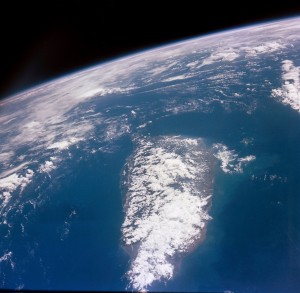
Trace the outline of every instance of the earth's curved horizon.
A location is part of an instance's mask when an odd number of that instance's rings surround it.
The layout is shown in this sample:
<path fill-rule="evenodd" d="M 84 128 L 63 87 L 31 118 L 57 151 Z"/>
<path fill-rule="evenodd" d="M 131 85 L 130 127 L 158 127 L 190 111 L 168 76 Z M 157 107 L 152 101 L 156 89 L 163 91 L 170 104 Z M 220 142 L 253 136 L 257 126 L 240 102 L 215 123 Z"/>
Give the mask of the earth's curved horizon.
<path fill-rule="evenodd" d="M 300 235 L 299 199 L 300 133 L 298 127 L 300 120 L 300 17 L 295 17 L 211 34 L 158 47 L 114 60 L 58 78 L 7 98 L 0 102 L 0 288 L 53 290 L 170 291 L 296 292 L 300 288 L 300 255 L 299 251 Z M 174 275 L 175 268 L 180 260 L 181 265 Z"/>

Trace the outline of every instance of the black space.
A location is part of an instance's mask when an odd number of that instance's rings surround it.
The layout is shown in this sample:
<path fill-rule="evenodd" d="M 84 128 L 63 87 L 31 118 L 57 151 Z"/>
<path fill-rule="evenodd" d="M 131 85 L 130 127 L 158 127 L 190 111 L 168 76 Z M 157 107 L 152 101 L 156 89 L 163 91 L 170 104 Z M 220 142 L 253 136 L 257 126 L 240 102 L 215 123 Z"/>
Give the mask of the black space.
<path fill-rule="evenodd" d="M 96 63 L 148 47 L 156 46 L 181 39 L 255 22 L 262 22 L 283 17 L 300 15 L 300 1 L 290 1 L 241 1 L 239 5 L 226 1 L 149 1 L 145 0 L 137 2 L 127 1 L 86 1 L 75 0 L 71 1 L 16 1 L 10 0 L 9 3 L 0 4 L 0 99 L 36 84 Z M 202 9 L 197 7 L 202 3 L 206 5 Z"/>

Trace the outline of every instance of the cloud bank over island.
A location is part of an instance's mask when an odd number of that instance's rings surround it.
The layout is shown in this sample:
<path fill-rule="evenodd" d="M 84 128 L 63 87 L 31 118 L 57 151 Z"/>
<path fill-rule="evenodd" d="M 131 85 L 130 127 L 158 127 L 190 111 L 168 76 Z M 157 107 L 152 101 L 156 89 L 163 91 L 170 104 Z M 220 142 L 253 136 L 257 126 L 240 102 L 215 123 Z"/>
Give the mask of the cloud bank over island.
<path fill-rule="evenodd" d="M 166 280 L 172 278 L 174 271 L 174 259 L 187 252 L 199 242 L 205 235 L 206 224 L 211 218 L 208 213 L 212 194 L 212 186 L 213 176 L 212 167 L 214 158 L 201 139 L 188 138 L 179 136 L 163 136 L 151 138 L 143 138 L 137 141 L 137 147 L 134 153 L 129 159 L 123 173 L 122 182 L 125 194 L 125 219 L 122 226 L 122 237 L 125 247 L 134 251 L 130 268 L 127 275 L 134 290 L 144 290 L 155 281 Z"/>

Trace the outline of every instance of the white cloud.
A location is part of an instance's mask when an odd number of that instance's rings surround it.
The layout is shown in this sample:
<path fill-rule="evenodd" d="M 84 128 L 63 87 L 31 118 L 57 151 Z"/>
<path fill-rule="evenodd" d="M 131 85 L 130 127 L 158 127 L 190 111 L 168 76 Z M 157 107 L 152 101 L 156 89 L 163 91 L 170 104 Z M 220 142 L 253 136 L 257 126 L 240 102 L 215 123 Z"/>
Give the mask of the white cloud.
<path fill-rule="evenodd" d="M 257 158 L 253 155 L 249 155 L 245 157 L 239 158 L 235 151 L 233 150 L 229 150 L 228 147 L 222 144 L 218 143 L 219 144 L 214 144 L 213 148 L 217 151 L 214 155 L 221 163 L 220 167 L 224 173 L 230 173 L 228 174 L 237 173 L 243 173 L 243 167 L 247 165 L 250 162 L 256 159 Z"/>
<path fill-rule="evenodd" d="M 271 53 L 279 50 L 285 47 L 282 44 L 275 41 L 271 41 L 269 42 L 263 42 L 263 43 L 259 45 L 247 46 L 241 48 L 241 50 L 246 52 L 248 55 L 253 56 L 254 56 L 265 53 Z"/>
<path fill-rule="evenodd" d="M 182 80 L 188 77 L 185 75 L 176 75 L 178 76 L 174 76 L 164 79 L 163 82 L 167 82 L 179 80 Z"/>
<path fill-rule="evenodd" d="M 134 87 L 120 88 L 107 88 L 99 87 L 101 88 L 90 89 L 86 91 L 85 91 L 76 98 L 80 99 L 84 99 L 93 97 L 98 96 L 104 96 L 109 95 L 115 93 L 117 93 L 128 92 L 135 88 Z"/>
<path fill-rule="evenodd" d="M 282 183 L 283 184 L 287 182 L 288 180 L 287 176 L 281 176 L 277 174 L 270 174 L 267 172 L 266 172 L 262 175 L 258 175 L 252 174 L 251 178 L 252 180 L 261 181 L 270 181 L 272 185 L 276 182 Z"/>
<path fill-rule="evenodd" d="M 284 48 L 284 45 L 278 42 L 274 41 L 271 41 L 267 42 L 262 42 L 261 44 L 257 45 L 257 41 L 253 44 L 246 46 L 243 45 L 239 47 L 234 48 L 224 48 L 223 51 L 219 47 L 217 51 L 213 52 L 210 56 L 203 60 L 202 64 L 199 66 L 202 66 L 212 64 L 216 62 L 222 62 L 226 61 L 230 62 L 233 61 L 241 56 L 241 55 L 246 53 L 250 58 L 251 55 L 251 57 L 266 53 L 271 53 L 280 50 Z"/>
<path fill-rule="evenodd" d="M 19 175 L 16 173 L 13 174 L 4 178 L 0 179 L 0 188 L 9 191 L 14 191 L 17 187 L 21 186 L 25 187 L 30 182 L 33 175 L 33 171 L 31 169 L 27 169 L 25 175 Z"/>
<path fill-rule="evenodd" d="M 189 63 L 187 65 L 185 65 L 191 69 L 195 68 L 199 63 L 198 61 L 194 61 Z"/>
<path fill-rule="evenodd" d="M 13 268 L 14 270 L 15 264 L 13 260 L 12 261 L 13 255 L 12 251 L 6 251 L 0 258 L 0 264 L 4 262 L 8 262 L 10 265 L 12 270 Z"/>
<path fill-rule="evenodd" d="M 235 52 L 231 51 L 226 51 L 222 52 L 215 52 L 212 54 L 202 62 L 201 66 L 208 65 L 217 62 L 224 61 L 228 61 L 230 62 L 238 58 L 239 56 L 240 55 Z"/>
<path fill-rule="evenodd" d="M 73 209 L 65 219 L 62 226 L 59 230 L 60 234 L 60 239 L 61 241 L 65 241 L 69 235 L 73 219 L 77 216 L 76 210 Z"/>
<path fill-rule="evenodd" d="M 131 111 L 131 115 L 135 118 L 137 115 L 136 111 L 132 110 Z"/>
<path fill-rule="evenodd" d="M 279 98 L 281 103 L 288 105 L 292 108 L 300 112 L 300 82 L 299 78 L 300 72 L 300 67 L 298 67 L 294 66 L 293 62 L 289 60 L 284 60 L 282 63 L 282 87 L 277 89 L 273 89 L 272 92 L 272 96 L 276 98 Z"/>
<path fill-rule="evenodd" d="M 146 121 L 148 122 L 142 124 L 137 127 L 137 129 L 141 129 L 146 127 L 147 125 L 152 124 L 152 123 L 151 119 L 150 121 Z"/>
<path fill-rule="evenodd" d="M 80 141 L 81 140 L 75 137 L 72 137 L 67 140 L 56 142 L 48 146 L 47 149 L 52 149 L 63 150 L 67 149 L 72 145 Z"/>
<path fill-rule="evenodd" d="M 15 173 L 8 176 L 0 179 L 0 201 L 1 199 L 0 208 L 0 215 L 4 208 L 7 206 L 11 199 L 11 193 L 15 191 L 18 187 L 22 191 L 32 180 L 34 173 L 31 169 L 26 169 L 25 173 L 22 175 Z"/>
<path fill-rule="evenodd" d="M 56 167 L 52 161 L 47 161 L 39 167 L 38 171 L 43 173 L 44 172 L 48 173 L 55 169 L 56 169 Z"/>
<path fill-rule="evenodd" d="M 169 66 L 168 66 L 164 65 L 166 66 L 155 67 L 147 72 L 152 76 L 160 75 L 164 72 L 169 69 Z"/>
<path fill-rule="evenodd" d="M 155 281 L 172 279 L 174 267 L 172 261 L 178 254 L 186 252 L 204 237 L 206 223 L 210 218 L 207 210 L 211 196 L 211 187 L 212 179 L 210 171 L 210 163 L 213 158 L 206 150 L 203 142 L 199 139 L 190 139 L 179 137 L 162 137 L 151 140 L 143 139 L 138 142 L 138 148 L 128 162 L 123 181 L 127 190 L 125 208 L 126 214 L 122 229 L 123 239 L 125 246 L 134 246 L 137 253 L 132 262 L 127 275 L 134 290 L 145 290 Z"/>

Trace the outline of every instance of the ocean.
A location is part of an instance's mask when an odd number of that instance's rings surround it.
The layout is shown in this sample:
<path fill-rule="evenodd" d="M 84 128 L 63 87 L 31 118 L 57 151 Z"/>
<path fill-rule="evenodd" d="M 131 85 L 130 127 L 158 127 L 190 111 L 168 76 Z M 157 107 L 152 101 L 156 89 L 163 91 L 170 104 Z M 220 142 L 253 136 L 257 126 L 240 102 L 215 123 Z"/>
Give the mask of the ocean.
<path fill-rule="evenodd" d="M 164 132 L 172 132 L 172 126 L 176 124 L 176 130 L 187 135 L 205 137 L 212 142 L 221 142 L 242 154 L 253 154 L 257 159 L 246 167 L 243 174 L 225 174 L 219 169 L 216 173 L 211 212 L 212 220 L 208 223 L 206 239 L 198 248 L 183 259 L 176 276 L 166 285 L 162 284 L 156 285 L 152 288 L 159 291 L 214 292 L 229 290 L 236 292 L 296 292 L 300 287 L 299 273 L 300 269 L 300 218 L 298 213 L 300 204 L 299 193 L 300 183 L 299 176 L 300 158 L 299 154 L 300 140 L 298 127 L 299 123 L 299 118 L 297 113 L 270 100 L 263 107 L 256 110 L 253 115 L 245 115 L 241 112 L 225 113 L 217 108 L 213 113 L 206 114 L 186 114 L 169 117 L 162 122 L 164 126 Z M 251 138 L 251 143 L 246 145 L 242 143 L 244 137 Z"/>
<path fill-rule="evenodd" d="M 243 111 L 226 111 L 217 103 L 207 112 L 170 114 L 163 117 L 155 112 L 152 116 L 152 123 L 140 129 L 136 135 L 179 135 L 204 139 L 207 146 L 211 147 L 216 143 L 222 143 L 242 157 L 255 154 L 256 159 L 244 167 L 243 173 L 227 174 L 217 167 L 215 174 L 211 213 L 212 218 L 207 225 L 206 239 L 192 252 L 183 257 L 172 279 L 162 283 L 154 283 L 149 290 L 154 291 L 206 292 L 230 290 L 234 292 L 248 293 L 281 292 L 296 292 L 300 285 L 300 240 L 299 193 L 300 183 L 299 176 L 300 158 L 299 113 L 270 99 L 265 99 L 250 116 Z M 9 273 L 8 267 L 2 267 L 3 271 L 7 271 L 5 282 L 12 287 L 18 286 L 30 289 L 123 291 L 129 285 L 125 275 L 130 266 L 130 257 L 121 246 L 121 228 L 124 218 L 123 204 L 124 196 L 120 187 L 120 174 L 128 157 L 132 154 L 134 147 L 130 137 L 125 135 L 119 139 L 118 143 L 95 154 L 88 154 L 79 150 L 71 150 L 72 158 L 61 167 L 51 173 L 53 179 L 47 188 L 35 191 L 44 195 L 46 200 L 29 218 L 22 237 L 17 233 L 13 235 L 12 248 L 16 262 L 14 271 Z M 146 103 L 159 98 L 150 94 L 141 100 Z M 126 100 L 128 105 L 134 100 Z"/>

